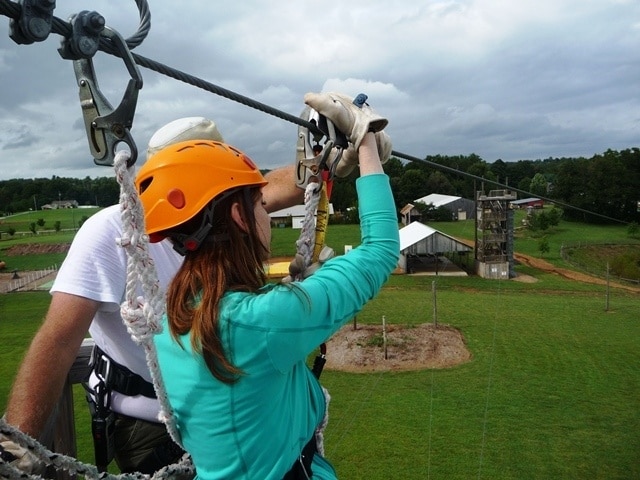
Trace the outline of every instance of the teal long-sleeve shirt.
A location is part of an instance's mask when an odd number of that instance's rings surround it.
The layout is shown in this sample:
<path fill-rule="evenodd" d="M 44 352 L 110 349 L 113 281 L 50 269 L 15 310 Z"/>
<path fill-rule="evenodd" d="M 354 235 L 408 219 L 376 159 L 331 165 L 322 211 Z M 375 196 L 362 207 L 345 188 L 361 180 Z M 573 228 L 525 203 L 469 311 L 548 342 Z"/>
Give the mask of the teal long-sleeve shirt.
<path fill-rule="evenodd" d="M 171 338 L 165 317 L 163 332 L 155 336 L 160 368 L 184 447 L 191 454 L 199 480 L 221 479 L 280 480 L 291 467 L 323 418 L 325 411 L 325 400 L 321 387 L 304 362 L 309 354 L 355 315 L 380 289 L 397 264 L 399 252 L 398 224 L 388 178 L 381 173 L 358 178 L 356 185 L 359 201 L 362 243 L 346 255 L 332 259 L 310 277 L 291 286 L 267 284 L 260 293 L 227 292 L 220 304 L 219 331 L 228 359 L 245 373 L 235 384 L 224 384 L 213 377 L 200 355 L 191 349 L 189 334 L 183 336 L 181 346 Z M 313 479 L 337 479 L 332 466 L 322 457 L 314 455 Z"/>

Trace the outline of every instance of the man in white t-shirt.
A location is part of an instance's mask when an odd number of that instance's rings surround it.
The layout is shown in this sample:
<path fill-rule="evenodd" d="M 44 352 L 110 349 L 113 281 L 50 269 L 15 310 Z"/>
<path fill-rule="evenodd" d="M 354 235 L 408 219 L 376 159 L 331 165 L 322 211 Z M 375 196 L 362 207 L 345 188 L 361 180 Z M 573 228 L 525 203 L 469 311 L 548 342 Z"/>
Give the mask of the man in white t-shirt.
<path fill-rule="evenodd" d="M 126 253 L 114 241 L 122 236 L 119 205 L 104 209 L 89 218 L 78 232 L 53 285 L 51 303 L 43 324 L 36 334 L 21 366 L 11 392 L 5 416 L 7 422 L 35 438 L 39 437 L 60 396 L 69 369 L 88 331 L 98 347 L 94 354 L 97 363 L 90 382 L 93 389 L 98 382 L 96 370 L 103 379 L 108 369 L 114 384 L 110 390 L 110 408 L 115 417 L 115 459 L 122 472 L 152 473 L 162 467 L 177 462 L 183 453 L 166 432 L 165 426 L 158 421 L 159 404 L 155 397 L 143 349 L 132 341 L 121 318 L 120 305 L 124 299 L 126 284 Z M 148 156 L 170 143 L 191 139 L 223 140 L 214 123 L 199 116 L 173 121 L 155 133 L 149 143 Z M 272 212 L 302 202 L 303 191 L 295 185 L 294 166 L 272 170 L 265 176 L 269 183 L 262 189 L 267 211 Z M 170 242 L 166 240 L 148 246 L 154 260 L 161 287 L 164 291 L 183 260 L 174 250 Z M 17 466 L 26 470 L 32 469 L 32 459 L 25 450 L 0 435 L 0 452 Z"/>

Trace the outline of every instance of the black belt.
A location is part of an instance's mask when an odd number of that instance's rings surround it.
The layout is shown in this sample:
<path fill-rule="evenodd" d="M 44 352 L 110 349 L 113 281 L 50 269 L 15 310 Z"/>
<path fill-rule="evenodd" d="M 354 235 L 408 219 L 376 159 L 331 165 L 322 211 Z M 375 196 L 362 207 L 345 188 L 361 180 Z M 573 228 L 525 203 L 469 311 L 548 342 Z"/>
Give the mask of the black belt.
<path fill-rule="evenodd" d="M 291 469 L 287 472 L 283 478 L 283 480 L 304 480 L 311 479 L 313 475 L 311 467 L 314 455 L 317 451 L 317 446 L 315 436 L 314 434 L 310 440 L 304 447 L 298 459 L 294 463 Z"/>
<path fill-rule="evenodd" d="M 95 346 L 92 354 L 93 364 L 93 369 L 99 379 L 104 380 L 106 388 L 128 396 L 142 395 L 153 399 L 157 398 L 153 384 L 147 381 L 139 375 L 133 372 L 126 367 L 119 364 L 114 361 L 98 347 Z"/>

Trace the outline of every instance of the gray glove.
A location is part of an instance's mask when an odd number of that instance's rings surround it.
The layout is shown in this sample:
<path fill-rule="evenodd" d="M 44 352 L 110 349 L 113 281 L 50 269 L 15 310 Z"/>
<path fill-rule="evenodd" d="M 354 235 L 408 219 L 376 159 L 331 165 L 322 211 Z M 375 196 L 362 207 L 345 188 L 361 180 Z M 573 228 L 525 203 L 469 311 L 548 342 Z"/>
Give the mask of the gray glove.
<path fill-rule="evenodd" d="M 344 151 L 340 160 L 335 170 L 335 176 L 343 178 L 349 175 L 359 163 L 359 158 L 356 149 L 350 144 L 349 147 Z M 378 153 L 382 164 L 386 163 L 390 157 L 392 149 L 392 143 L 388 134 L 384 131 L 375 132 L 375 137 Z M 335 159 L 335 156 L 330 157 Z M 331 165 L 328 166 L 331 170 Z"/>
<path fill-rule="evenodd" d="M 43 463 L 39 461 L 37 457 L 27 449 L 17 444 L 3 435 L 0 434 L 0 453 L 7 464 L 27 474 L 43 475 L 47 467 Z"/>
<path fill-rule="evenodd" d="M 297 254 L 291 262 L 289 266 L 289 275 L 283 278 L 281 282 L 284 283 L 290 283 L 301 277 L 301 279 L 305 279 L 309 277 L 323 265 L 327 261 L 335 256 L 335 252 L 332 248 L 325 245 L 322 249 L 319 255 L 318 261 L 313 263 L 305 268 L 303 255 Z"/>
<path fill-rule="evenodd" d="M 345 94 L 331 92 L 329 93 L 307 93 L 304 97 L 304 102 L 319 113 L 332 121 L 336 128 L 346 135 L 349 142 L 353 144 L 356 152 L 362 140 L 367 132 L 378 132 L 384 129 L 388 123 L 387 119 L 376 114 L 366 102 L 366 96 L 359 94 L 355 101 Z"/>

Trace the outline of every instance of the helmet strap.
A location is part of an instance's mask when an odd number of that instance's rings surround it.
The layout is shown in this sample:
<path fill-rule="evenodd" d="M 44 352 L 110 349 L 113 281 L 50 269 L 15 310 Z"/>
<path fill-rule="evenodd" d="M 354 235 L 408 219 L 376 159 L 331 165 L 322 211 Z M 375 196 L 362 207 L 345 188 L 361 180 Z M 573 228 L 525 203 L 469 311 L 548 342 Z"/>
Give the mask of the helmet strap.
<path fill-rule="evenodd" d="M 173 245 L 173 249 L 183 256 L 188 252 L 197 250 L 205 240 L 213 226 L 214 209 L 218 203 L 238 190 L 238 187 L 227 191 L 215 198 L 205 207 L 200 227 L 194 232 L 190 234 L 186 234 L 177 232 L 168 232 L 168 236 L 172 241 Z M 230 236 L 226 233 L 213 235 L 212 240 L 216 242 L 229 240 Z"/>

